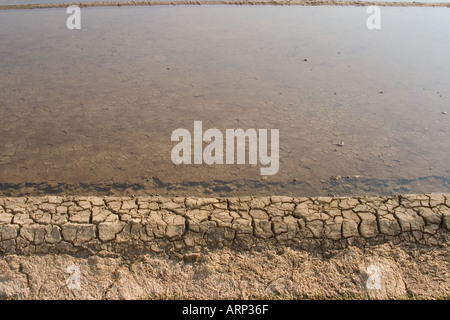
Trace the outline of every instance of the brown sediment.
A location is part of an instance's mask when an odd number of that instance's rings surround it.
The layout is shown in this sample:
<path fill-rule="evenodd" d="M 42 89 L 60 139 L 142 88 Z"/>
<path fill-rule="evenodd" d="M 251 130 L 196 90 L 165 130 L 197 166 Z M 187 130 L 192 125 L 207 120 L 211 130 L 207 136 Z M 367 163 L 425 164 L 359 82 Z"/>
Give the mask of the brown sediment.
<path fill-rule="evenodd" d="M 446 298 L 450 290 L 450 281 L 446 273 L 449 267 L 450 194 L 414 195 L 390 197 L 288 197 L 282 196 L 260 197 L 210 198 L 178 197 L 58 197 L 52 196 L 40 197 L 0 198 L 0 298 L 37 299 L 47 298 L 58 299 L 109 299 L 164 298 L 215 299 L 348 297 L 367 298 Z M 69 265 L 79 268 L 83 285 L 76 291 L 65 286 Z M 374 269 L 378 272 L 377 287 L 368 282 Z"/>
<path fill-rule="evenodd" d="M 448 116 L 441 113 L 448 107 L 450 66 L 444 62 L 450 49 L 450 38 L 446 28 L 448 21 L 445 10 L 413 10 L 407 16 L 398 12 L 388 32 L 381 32 L 377 41 L 367 36 L 366 15 L 357 8 L 321 7 L 260 7 L 263 11 L 245 10 L 238 6 L 186 7 L 177 10 L 167 7 L 130 7 L 126 10 L 90 10 L 76 39 L 68 37 L 65 23 L 60 23 L 58 10 L 24 11 L 4 11 L 1 20 L 2 57 L 0 67 L 6 76 L 1 80 L 0 196 L 43 195 L 132 195 L 159 194 L 167 196 L 182 194 L 194 196 L 289 195 L 315 196 L 324 195 L 389 195 L 411 193 L 450 192 L 448 139 L 449 133 Z M 177 143 L 170 140 L 173 129 L 184 128 L 192 132 L 194 121 L 202 120 L 204 130 L 216 128 L 225 133 L 226 129 L 280 129 L 280 164 L 278 174 L 262 179 L 259 171 L 265 165 L 173 165 L 170 152 Z M 414 50 L 404 44 L 405 34 L 410 34 L 408 22 L 419 18 L 423 22 L 414 34 Z M 111 19 L 110 13 L 121 17 L 132 13 L 134 19 Z M 433 59 L 426 59 L 429 47 L 433 47 Z M 336 17 L 328 24 L 330 9 Z M 434 28 L 438 20 L 441 28 Z"/>
<path fill-rule="evenodd" d="M 402 2 L 350 1 L 339 1 L 327 0 L 323 1 L 307 0 L 278 1 L 274 0 L 262 1 L 255 1 L 251 0 L 241 1 L 204 0 L 196 1 L 184 1 L 112 1 L 110 2 L 98 1 L 86 3 L 79 3 L 75 2 L 69 3 L 26 4 L 12 5 L 0 5 L 0 10 L 15 9 L 33 9 L 56 8 L 66 8 L 71 5 L 76 5 L 80 7 L 102 7 L 125 6 L 160 6 L 164 5 L 168 6 L 181 5 L 267 5 L 282 6 L 286 5 L 307 6 L 368 6 L 372 5 L 394 7 L 450 7 L 450 3 L 435 3 L 413 2 Z"/>

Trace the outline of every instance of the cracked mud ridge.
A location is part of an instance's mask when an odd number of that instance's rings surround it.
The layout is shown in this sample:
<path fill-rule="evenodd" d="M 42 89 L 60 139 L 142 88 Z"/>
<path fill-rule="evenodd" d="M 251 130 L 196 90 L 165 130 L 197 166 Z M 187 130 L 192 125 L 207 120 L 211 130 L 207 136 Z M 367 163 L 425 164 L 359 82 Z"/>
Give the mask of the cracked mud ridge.
<path fill-rule="evenodd" d="M 306 197 L 166 198 L 157 196 L 141 198 L 120 197 L 29 197 L 0 199 L 0 297 L 12 299 L 47 298 L 112 298 L 253 298 L 312 298 L 316 297 L 399 298 L 446 298 L 450 289 L 449 266 L 450 194 L 430 194 L 392 197 Z M 66 285 L 66 268 L 71 265 L 79 266 L 83 280 L 80 288 L 69 290 Z M 378 267 L 381 275 L 379 288 L 368 288 L 369 266 Z"/>

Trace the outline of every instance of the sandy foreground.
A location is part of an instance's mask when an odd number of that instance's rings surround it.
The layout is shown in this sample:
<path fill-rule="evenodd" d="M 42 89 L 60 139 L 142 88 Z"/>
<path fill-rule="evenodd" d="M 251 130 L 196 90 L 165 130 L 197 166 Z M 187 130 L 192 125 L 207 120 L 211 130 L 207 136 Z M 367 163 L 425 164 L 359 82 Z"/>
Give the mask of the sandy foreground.
<path fill-rule="evenodd" d="M 449 269 L 450 194 L 429 194 L 388 197 L 237 197 L 233 198 L 137 197 L 28 197 L 0 199 L 0 297 L 6 299 L 136 299 L 185 298 L 190 299 L 333 298 L 448 298 L 450 290 Z"/>

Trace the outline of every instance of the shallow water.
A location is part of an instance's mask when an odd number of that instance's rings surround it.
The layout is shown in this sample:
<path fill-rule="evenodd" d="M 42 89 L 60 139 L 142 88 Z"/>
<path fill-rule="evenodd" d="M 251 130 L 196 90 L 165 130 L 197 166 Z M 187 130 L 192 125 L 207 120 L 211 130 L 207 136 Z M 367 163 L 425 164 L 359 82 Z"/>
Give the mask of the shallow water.
<path fill-rule="evenodd" d="M 0 188 L 3 195 L 55 193 L 139 194 L 144 193 L 204 195 L 282 194 L 303 195 L 385 194 L 427 192 L 450 192 L 450 115 L 441 112 L 450 112 L 450 10 L 434 8 L 382 8 L 382 30 L 367 30 L 365 8 L 349 7 L 277 7 L 193 6 L 194 7 L 82 8 L 82 30 L 68 30 L 65 25 L 67 16 L 64 9 L 10 10 L 0 12 L 0 66 L 2 73 L 0 80 Z M 260 165 L 173 165 L 170 155 L 175 142 L 170 141 L 172 130 L 185 127 L 192 132 L 194 120 L 203 120 L 203 129 L 280 128 L 280 167 L 277 174 L 262 181 L 259 171 Z"/>

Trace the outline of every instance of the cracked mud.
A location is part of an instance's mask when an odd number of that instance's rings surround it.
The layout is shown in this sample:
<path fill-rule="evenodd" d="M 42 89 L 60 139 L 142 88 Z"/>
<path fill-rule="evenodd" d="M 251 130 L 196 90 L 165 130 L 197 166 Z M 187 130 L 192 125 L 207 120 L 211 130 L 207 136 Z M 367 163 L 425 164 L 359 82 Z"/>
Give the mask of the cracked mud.
<path fill-rule="evenodd" d="M 174 298 L 178 296 L 189 298 L 247 298 L 276 297 L 311 298 L 317 296 L 338 297 L 342 295 L 373 298 L 426 297 L 440 298 L 448 292 L 450 284 L 447 273 L 449 265 L 450 195 L 439 194 L 390 197 L 317 197 L 313 198 L 269 197 L 206 198 L 162 197 L 41 197 L 1 198 L 0 203 L 0 248 L 3 258 L 0 263 L 0 296 L 7 298 Z M 64 270 L 70 263 L 81 265 L 86 282 L 83 290 L 71 291 L 64 287 Z M 383 287 L 379 290 L 367 290 L 363 283 L 367 276 L 366 268 L 371 264 L 379 265 L 383 271 Z M 413 273 L 422 277 L 420 281 L 408 278 Z M 242 278 L 248 268 L 254 277 Z M 301 278 L 312 272 L 306 285 Z M 434 285 L 424 286 L 423 278 Z M 408 271 L 412 260 L 415 266 Z M 343 282 L 339 288 L 337 280 Z"/>

